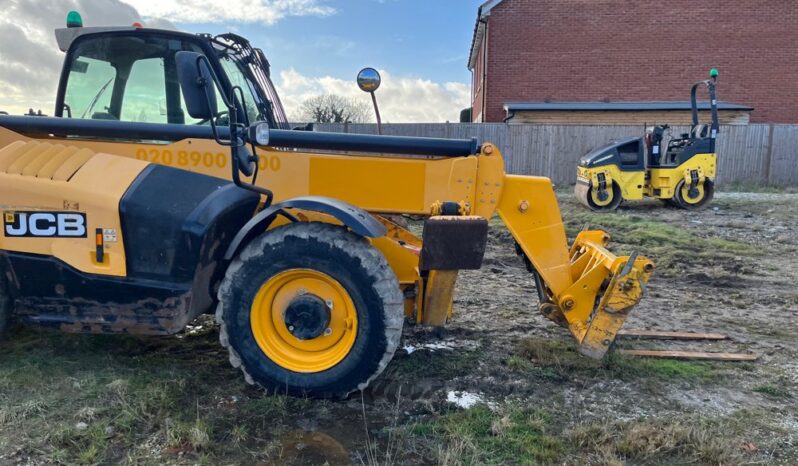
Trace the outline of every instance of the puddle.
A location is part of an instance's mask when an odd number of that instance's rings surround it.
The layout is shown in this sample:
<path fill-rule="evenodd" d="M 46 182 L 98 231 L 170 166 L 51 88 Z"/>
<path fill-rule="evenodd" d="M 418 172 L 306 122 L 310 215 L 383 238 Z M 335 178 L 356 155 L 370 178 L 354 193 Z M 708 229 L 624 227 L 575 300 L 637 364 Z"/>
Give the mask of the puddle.
<path fill-rule="evenodd" d="M 344 466 L 352 463 L 349 452 L 333 437 L 325 433 L 316 431 L 294 430 L 283 434 L 280 438 L 282 448 L 281 463 L 296 465 L 317 465 Z"/>
<path fill-rule="evenodd" d="M 407 354 L 412 354 L 412 353 L 420 350 L 435 351 L 441 350 L 446 351 L 451 351 L 457 349 L 477 349 L 482 345 L 477 341 L 462 340 L 464 341 L 442 341 L 431 343 L 426 343 L 415 345 L 409 343 L 404 346 L 403 349 Z"/>

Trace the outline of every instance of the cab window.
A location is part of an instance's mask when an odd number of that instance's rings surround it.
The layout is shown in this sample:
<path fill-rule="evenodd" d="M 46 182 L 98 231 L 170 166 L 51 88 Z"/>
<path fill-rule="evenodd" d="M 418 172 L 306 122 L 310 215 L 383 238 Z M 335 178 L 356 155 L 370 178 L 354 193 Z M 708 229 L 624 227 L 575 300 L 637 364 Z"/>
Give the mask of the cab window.
<path fill-rule="evenodd" d="M 177 78 L 175 54 L 180 51 L 202 52 L 200 47 L 189 41 L 166 36 L 140 35 L 133 33 L 127 35 L 87 36 L 75 45 L 69 63 L 62 115 L 70 118 L 114 120 L 133 122 L 191 124 L 208 124 L 205 120 L 192 119 L 185 111 L 185 102 Z"/>
<path fill-rule="evenodd" d="M 622 167 L 636 167 L 641 164 L 641 160 L 640 143 L 637 141 L 633 141 L 618 147 L 618 150 Z"/>
<path fill-rule="evenodd" d="M 230 82 L 233 87 L 237 86 L 241 88 L 244 96 L 244 105 L 249 123 L 265 119 L 258 110 L 260 102 L 257 92 L 255 90 L 255 84 L 250 81 L 242 71 L 237 63 L 230 57 L 226 55 L 219 55 L 220 62 Z"/>
<path fill-rule="evenodd" d="M 166 104 L 166 84 L 163 58 L 147 58 L 133 62 L 125 88 L 125 93 L 121 111 L 120 120 L 127 121 L 158 123 L 168 123 Z"/>

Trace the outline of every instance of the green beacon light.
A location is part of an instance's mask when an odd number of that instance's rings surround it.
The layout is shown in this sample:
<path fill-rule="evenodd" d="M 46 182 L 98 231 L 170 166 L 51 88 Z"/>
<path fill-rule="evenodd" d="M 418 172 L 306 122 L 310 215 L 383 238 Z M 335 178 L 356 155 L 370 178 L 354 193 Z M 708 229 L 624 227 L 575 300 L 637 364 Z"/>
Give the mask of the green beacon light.
<path fill-rule="evenodd" d="M 83 27 L 83 23 L 81 15 L 76 11 L 72 10 L 67 14 L 66 23 L 67 28 L 76 28 Z"/>
<path fill-rule="evenodd" d="M 713 78 L 717 78 L 718 76 L 718 71 L 716 68 L 712 68 L 710 71 L 710 77 Z"/>

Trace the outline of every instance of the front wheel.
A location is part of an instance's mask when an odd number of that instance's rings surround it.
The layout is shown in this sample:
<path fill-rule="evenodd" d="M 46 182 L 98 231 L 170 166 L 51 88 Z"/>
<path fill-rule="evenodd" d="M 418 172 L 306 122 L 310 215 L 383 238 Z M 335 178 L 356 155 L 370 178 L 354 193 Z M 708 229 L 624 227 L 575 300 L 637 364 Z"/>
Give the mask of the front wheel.
<path fill-rule="evenodd" d="M 699 209 L 706 206 L 710 202 L 714 196 L 714 185 L 711 180 L 707 179 L 691 188 L 683 179 L 677 184 L 672 202 L 677 206 L 683 209 Z"/>
<path fill-rule="evenodd" d="M 7 293 L 2 280 L 0 278 L 0 339 L 4 336 L 7 330 L 10 319 L 11 313 L 11 301 L 10 297 Z"/>
<path fill-rule="evenodd" d="M 217 319 L 221 325 L 220 341 L 229 349 L 231 363 L 243 371 L 248 382 L 259 384 L 273 392 L 320 397 L 343 397 L 356 390 L 365 388 L 387 365 L 399 344 L 404 319 L 403 300 L 395 274 L 381 253 L 366 240 L 338 226 L 321 223 L 294 223 L 265 233 L 251 242 L 230 266 L 220 288 Z"/>
<path fill-rule="evenodd" d="M 594 187 L 592 181 L 589 185 L 587 195 L 587 204 L 590 209 L 596 212 L 604 212 L 614 210 L 619 206 L 622 200 L 621 190 L 617 183 L 612 183 L 609 190 L 600 191 Z"/>

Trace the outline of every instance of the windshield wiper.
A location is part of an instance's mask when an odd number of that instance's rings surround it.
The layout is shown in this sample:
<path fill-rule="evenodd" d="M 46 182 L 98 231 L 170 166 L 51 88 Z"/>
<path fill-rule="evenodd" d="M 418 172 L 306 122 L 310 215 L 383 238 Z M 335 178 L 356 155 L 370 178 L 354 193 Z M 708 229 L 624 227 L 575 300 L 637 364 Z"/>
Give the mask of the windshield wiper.
<path fill-rule="evenodd" d="M 86 114 L 92 111 L 103 94 L 114 79 L 115 78 L 110 78 L 106 84 L 101 87 L 101 88 L 94 97 L 87 108 L 82 114 L 80 118 L 83 119 L 85 118 Z"/>

